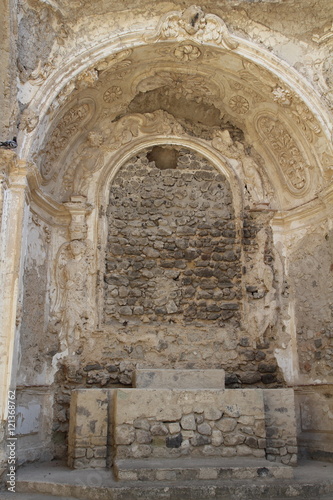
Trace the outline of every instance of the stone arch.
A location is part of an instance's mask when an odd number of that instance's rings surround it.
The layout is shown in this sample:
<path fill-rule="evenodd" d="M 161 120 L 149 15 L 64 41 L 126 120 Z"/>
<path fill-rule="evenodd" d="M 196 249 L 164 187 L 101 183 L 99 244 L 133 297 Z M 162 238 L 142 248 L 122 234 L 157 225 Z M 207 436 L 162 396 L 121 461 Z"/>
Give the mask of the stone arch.
<path fill-rule="evenodd" d="M 107 238 L 107 232 L 106 211 L 109 204 L 110 191 L 114 180 L 125 164 L 133 157 L 155 146 L 170 146 L 180 148 L 185 148 L 202 157 L 219 172 L 224 176 L 231 189 L 233 208 L 235 212 L 235 220 L 236 230 L 239 237 L 242 229 L 242 213 L 244 206 L 244 197 L 242 193 L 242 181 L 227 159 L 220 154 L 221 153 L 210 145 L 196 138 L 185 137 L 183 136 L 179 137 L 165 138 L 158 136 L 155 137 L 150 135 L 145 138 L 141 138 L 126 145 L 119 149 L 106 163 L 106 168 L 100 171 L 98 178 L 94 184 L 94 188 L 93 192 L 89 193 L 89 198 L 99 210 L 93 210 L 90 220 L 91 230 L 95 235 L 93 239 L 97 240 L 102 250 L 101 254 L 102 260 L 105 251 Z M 102 288 L 98 293 L 98 309 L 101 310 L 104 299 Z M 104 273 L 104 262 L 99 260 L 99 272 Z"/>
<path fill-rule="evenodd" d="M 186 14 L 178 11 L 171 14 L 176 21 L 176 32 L 167 33 L 163 28 L 169 14 L 160 21 L 152 17 L 145 25 L 130 27 L 119 25 L 125 31 L 103 37 L 98 35 L 77 50 L 65 41 L 53 67 L 52 60 L 37 66 L 33 82 L 23 82 L 20 89 L 26 108 L 20 118 L 18 159 L 5 158 L 4 185 L 13 196 L 5 198 L 4 214 L 15 213 L 13 235 L 7 226 L 3 231 L 3 261 L 10 260 L 15 283 L 19 283 L 23 276 L 20 241 L 25 239 L 23 215 L 26 199 L 30 204 L 29 225 L 34 227 L 28 238 L 27 262 L 33 270 L 26 274 L 28 292 L 39 289 L 46 322 L 37 332 L 33 314 L 29 324 L 22 327 L 24 340 L 27 330 L 34 340 L 34 349 L 45 352 L 41 338 L 44 334 L 50 347 L 49 357 L 38 364 L 38 374 L 19 373 L 20 382 L 51 385 L 57 370 L 57 327 L 48 320 L 54 292 L 54 260 L 60 256 L 68 257 L 69 240 L 87 238 L 85 259 L 94 259 L 105 234 L 103 211 L 106 205 L 107 187 L 111 185 L 114 174 L 133 153 L 156 144 L 183 145 L 201 153 L 230 178 L 239 213 L 248 210 L 244 238 L 253 239 L 252 251 L 247 254 L 245 288 L 249 313 L 255 326 L 261 317 L 262 338 L 251 336 L 238 339 L 237 349 L 252 362 L 250 350 L 258 349 L 261 356 L 267 355 L 279 379 L 273 375 L 262 381 L 260 373 L 237 371 L 233 380 L 240 384 L 316 383 L 318 373 L 325 382 L 332 382 L 332 375 L 319 359 L 313 358 L 314 363 L 321 363 L 319 369 L 299 370 L 297 355 L 297 299 L 288 289 L 303 290 L 297 267 L 298 244 L 310 227 L 316 226 L 316 235 L 328 234 L 331 225 L 333 152 L 331 143 L 332 123 L 324 99 L 320 100 L 310 83 L 298 71 L 269 51 L 250 41 L 229 33 L 222 19 L 206 14 L 206 30 L 186 24 Z M 80 163 L 88 137 L 98 140 L 103 118 L 109 118 L 109 126 L 116 128 L 133 115 L 153 114 L 162 109 L 154 107 L 164 88 L 160 82 L 156 87 L 148 78 L 167 78 L 175 105 L 161 110 L 172 115 L 178 104 L 177 92 L 181 87 L 183 108 L 189 102 L 205 119 L 205 110 L 211 112 L 204 124 L 186 123 L 188 114 L 176 113 L 174 126 L 181 125 L 186 133 L 178 135 L 171 130 L 140 132 L 129 141 L 117 144 L 115 150 L 107 151 L 112 133 L 103 138 L 106 149 L 103 165 L 99 166 L 99 150 L 86 152 L 87 168 L 92 165 L 92 177 L 77 169 L 75 182 L 79 190 L 64 188 L 74 159 Z M 305 185 L 293 177 L 288 181 L 284 175 L 294 164 L 277 154 L 269 133 L 260 133 L 257 118 L 269 117 L 275 136 L 279 135 L 279 122 L 297 150 L 298 162 L 306 173 Z M 6 329 L 9 354 L 3 364 L 3 373 L 10 373 L 15 341 L 15 316 L 19 324 L 21 314 L 16 284 L 15 293 L 7 293 Z M 124 92 L 117 83 L 106 87 L 107 76 L 129 71 L 137 63 L 138 69 L 124 76 L 130 80 Z M 113 105 L 122 91 L 127 97 L 125 109 Z M 328 255 L 327 245 L 319 241 L 318 255 Z M 36 353 L 31 346 L 21 355 L 32 358 Z M 229 339 L 228 352 L 234 351 L 237 339 Z M 100 104 L 106 92 L 111 101 L 103 108 Z M 128 373 L 121 373 L 121 383 L 130 384 Z M 38 259 L 30 258 L 34 252 L 43 256 L 43 267 Z M 147 68 L 151 57 L 159 71 Z M 102 333 L 92 327 L 93 333 L 91 343 Z M 9 254 L 10 244 L 17 249 L 14 259 Z M 168 75 L 160 74 L 167 59 Z M 42 158 L 50 147 L 49 164 Z M 90 375 L 82 369 L 83 385 Z M 55 145 L 60 146 L 61 152 L 52 156 Z M 39 297 L 31 295 L 30 302 L 38 302 Z M 252 189 L 246 175 L 253 177 Z M 80 192 L 83 183 L 88 192 Z M 200 105 L 207 97 L 207 107 Z M 139 100 L 140 91 L 146 99 Z M 49 176 L 48 164 L 54 174 Z M 307 244 L 308 254 L 313 246 Z"/>
<path fill-rule="evenodd" d="M 254 82 L 262 78 L 262 82 L 271 93 L 269 97 L 272 112 L 276 113 L 278 103 L 282 114 L 287 111 L 292 120 L 297 139 L 301 141 L 307 157 L 313 160 L 313 169 L 324 170 L 322 154 L 332 149 L 329 140 L 331 127 L 326 111 L 308 86 L 305 80 L 301 81 L 299 75 L 295 76 L 294 71 L 275 56 L 253 44 L 238 37 L 232 35 L 229 45 L 224 43 L 222 35 L 220 45 L 211 41 L 201 41 L 200 47 L 220 53 L 234 59 L 246 62 L 245 72 L 250 73 L 248 68 L 253 69 L 252 80 Z M 158 27 L 153 39 L 145 39 L 140 32 L 134 32 L 128 35 L 121 35 L 116 44 L 113 40 L 98 44 L 93 48 L 86 51 L 86 57 L 76 56 L 71 59 L 60 69 L 49 76 L 30 103 L 31 111 L 39 115 L 39 125 L 33 130 L 28 129 L 20 133 L 21 153 L 22 157 L 27 158 L 39 154 L 36 145 L 44 133 L 41 125 L 52 103 L 57 101 L 56 96 L 61 96 L 59 103 L 64 99 L 67 103 L 66 91 L 70 94 L 70 85 L 75 86 L 78 79 L 89 78 L 89 74 L 100 64 L 108 58 L 124 60 L 138 49 L 148 48 L 147 42 L 154 44 L 154 48 L 167 42 L 176 50 L 185 40 L 182 34 L 178 34 L 176 38 L 160 38 Z M 299 126 L 303 127 L 306 119 L 310 119 L 316 129 L 320 130 L 321 137 L 315 137 L 318 155 L 312 155 L 313 146 L 306 143 L 298 134 L 297 130 Z M 258 142 L 258 137 L 249 132 L 252 126 L 248 124 L 249 129 L 246 133 L 254 145 Z M 198 41 L 193 34 L 191 47 L 195 47 Z M 299 112 L 295 111 L 294 101 L 302 108 Z M 272 146 L 268 144 L 268 156 L 271 156 Z M 119 39 L 122 49 L 119 53 Z M 224 36 L 229 40 L 227 32 Z M 69 85 L 69 91 L 64 89 Z M 283 192 L 284 187 L 280 186 Z"/>

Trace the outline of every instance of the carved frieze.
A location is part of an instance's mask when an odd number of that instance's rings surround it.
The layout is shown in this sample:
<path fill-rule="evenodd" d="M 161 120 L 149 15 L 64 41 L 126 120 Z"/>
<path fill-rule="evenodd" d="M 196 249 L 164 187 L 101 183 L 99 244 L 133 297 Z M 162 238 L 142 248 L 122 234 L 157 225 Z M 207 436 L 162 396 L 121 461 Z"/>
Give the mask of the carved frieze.
<path fill-rule="evenodd" d="M 264 100 L 263 95 L 259 93 L 252 89 L 252 87 L 243 84 L 237 81 L 235 81 L 229 80 L 229 84 L 230 88 L 231 89 L 251 97 L 251 101 L 255 104 L 256 104 L 260 103 L 265 101 Z"/>
<path fill-rule="evenodd" d="M 296 94 L 281 86 L 276 86 L 272 91 L 274 101 L 285 108 L 287 112 L 291 115 L 304 133 L 307 139 L 312 142 L 314 138 L 314 134 L 318 136 L 321 132 L 321 129 L 313 114 L 306 105 Z"/>
<path fill-rule="evenodd" d="M 47 183 L 57 175 L 57 165 L 56 163 L 66 148 L 72 138 L 80 131 L 83 124 L 87 122 L 92 115 L 93 111 L 92 102 L 82 102 L 74 106 L 68 111 L 64 115 L 58 122 L 58 124 L 52 133 L 49 141 L 43 151 L 44 154 L 42 159 L 41 168 L 41 174 L 45 183 Z"/>
<path fill-rule="evenodd" d="M 183 11 L 173 11 L 163 16 L 160 21 L 155 32 L 151 35 L 146 37 L 146 41 L 164 40 L 173 39 L 192 39 L 201 43 L 210 43 L 232 51 L 238 47 L 238 43 L 230 33 L 224 21 L 218 16 L 211 14 L 207 14 L 199 7 L 194 5 Z"/>
<path fill-rule="evenodd" d="M 261 116 L 257 123 L 259 134 L 261 135 L 275 157 L 288 186 L 292 192 L 302 194 L 309 186 L 310 177 L 309 172 L 310 168 L 306 161 L 295 140 L 281 122 L 269 116 Z"/>
<path fill-rule="evenodd" d="M 66 190 L 85 195 L 87 194 L 90 177 L 104 166 L 106 155 L 117 150 L 122 146 L 129 143 L 134 139 L 140 136 L 156 134 L 167 135 L 182 135 L 184 131 L 181 125 L 175 120 L 173 116 L 162 110 L 159 110 L 152 113 L 127 115 L 115 122 L 110 123 L 108 127 L 101 132 L 96 129 L 90 132 L 87 136 L 86 142 L 80 145 L 74 158 L 64 177 L 64 186 Z"/>
<path fill-rule="evenodd" d="M 142 79 L 135 89 L 134 93 L 145 92 L 159 88 L 163 88 L 164 95 L 169 95 L 175 99 L 184 98 L 188 100 L 193 100 L 198 103 L 201 102 L 214 103 L 218 97 L 223 97 L 224 91 L 222 84 L 218 85 L 211 79 L 209 80 L 203 76 L 186 73 L 167 71 L 162 71 L 157 71 L 152 75 Z"/>

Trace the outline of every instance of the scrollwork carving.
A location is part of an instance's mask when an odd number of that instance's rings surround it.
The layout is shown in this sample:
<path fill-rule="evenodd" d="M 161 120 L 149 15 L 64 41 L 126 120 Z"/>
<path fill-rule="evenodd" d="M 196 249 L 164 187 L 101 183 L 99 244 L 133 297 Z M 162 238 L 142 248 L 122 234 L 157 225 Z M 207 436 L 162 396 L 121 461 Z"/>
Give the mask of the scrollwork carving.
<path fill-rule="evenodd" d="M 192 74 L 177 73 L 169 71 L 160 71 L 146 78 L 141 81 L 136 90 L 136 92 L 145 92 L 163 87 L 163 91 L 165 94 L 177 99 L 182 97 L 188 100 L 193 100 L 198 103 L 201 102 L 214 103 L 217 97 L 221 97 L 221 94 L 224 94 L 224 89 L 220 83 L 219 87 L 214 81 L 207 81 L 207 78 Z"/>
<path fill-rule="evenodd" d="M 205 14 L 200 7 L 193 5 L 182 11 L 173 11 L 163 16 L 160 21 L 154 34 L 145 38 L 148 41 L 154 40 L 181 39 L 192 39 L 202 43 L 211 43 L 229 50 L 233 50 L 238 47 L 238 43 L 231 35 L 224 21 L 218 16 L 211 14 Z"/>
<path fill-rule="evenodd" d="M 52 133 L 51 137 L 43 151 L 44 155 L 41 166 L 41 174 L 45 183 L 49 182 L 56 174 L 56 162 L 67 146 L 70 140 L 78 131 L 80 125 L 88 119 L 91 113 L 91 106 L 86 102 L 72 107 L 59 121 L 59 123 Z"/>
<path fill-rule="evenodd" d="M 276 86 L 272 91 L 273 96 L 275 101 L 280 105 L 286 108 L 290 113 L 303 131 L 307 139 L 311 142 L 313 141 L 313 134 L 319 135 L 321 133 L 321 129 L 314 116 L 312 113 L 302 100 L 294 93 L 285 88 L 280 86 Z"/>
<path fill-rule="evenodd" d="M 282 123 L 267 116 L 261 116 L 258 121 L 258 129 L 260 133 L 268 143 L 277 160 L 284 177 L 287 181 L 287 183 L 293 192 L 302 192 L 309 186 L 309 176 L 308 169 L 310 168 L 307 164 L 300 150 L 292 136 L 285 128 Z"/>
<path fill-rule="evenodd" d="M 98 171 L 104 165 L 106 153 L 111 153 L 140 136 L 153 134 L 170 135 L 180 135 L 184 133 L 183 127 L 170 115 L 166 112 L 159 110 L 152 113 L 140 114 L 138 113 L 125 116 L 116 122 L 111 122 L 109 129 L 104 129 L 103 133 L 97 130 L 91 131 L 87 137 L 87 142 L 79 147 L 72 164 L 64 176 L 65 190 L 72 190 L 76 193 L 86 195 L 89 183 L 88 181 L 94 173 Z"/>

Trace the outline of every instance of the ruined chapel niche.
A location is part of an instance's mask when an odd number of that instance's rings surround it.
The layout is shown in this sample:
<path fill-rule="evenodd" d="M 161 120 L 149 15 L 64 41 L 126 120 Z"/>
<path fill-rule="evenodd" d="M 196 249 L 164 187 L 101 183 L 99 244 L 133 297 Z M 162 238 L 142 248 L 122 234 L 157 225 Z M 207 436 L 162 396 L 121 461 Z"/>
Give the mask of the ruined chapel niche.
<path fill-rule="evenodd" d="M 268 218 L 245 212 L 237 217 L 231 190 L 227 179 L 205 159 L 192 151 L 179 148 L 172 154 L 172 146 L 155 148 L 135 156 L 120 169 L 111 185 L 109 206 L 107 211 L 108 237 L 105 254 L 104 299 L 104 328 L 107 333 L 108 344 L 104 350 L 106 362 L 120 362 L 137 363 L 148 367 L 223 368 L 232 373 L 235 384 L 275 384 L 279 382 L 274 354 L 274 341 L 263 340 L 264 335 L 272 326 L 275 319 L 267 318 L 263 331 L 250 332 L 243 310 L 266 308 L 267 289 L 260 286 L 260 276 L 252 276 L 258 267 L 265 268 L 266 263 L 258 261 L 267 257 L 269 241 Z M 244 281 L 244 257 L 251 270 Z M 257 344 L 266 350 L 256 355 Z M 161 166 L 161 158 L 173 168 Z M 257 267 L 253 264 L 254 254 L 258 255 Z M 255 283 L 248 293 L 248 283 Z M 239 230 L 240 221 L 245 230 Z"/>
<path fill-rule="evenodd" d="M 155 149 L 147 155 L 141 155 L 124 166 L 117 176 L 110 191 L 108 252 L 106 259 L 106 294 L 105 323 L 132 321 L 179 324 L 186 325 L 194 322 L 223 326 L 226 322 L 237 327 L 240 319 L 240 245 L 236 233 L 231 191 L 227 180 L 204 160 L 197 155 L 184 150 L 180 152 L 176 168 L 167 168 L 159 166 L 175 161 L 167 149 L 158 157 Z M 149 162 L 149 158 L 155 157 L 157 161 Z"/>

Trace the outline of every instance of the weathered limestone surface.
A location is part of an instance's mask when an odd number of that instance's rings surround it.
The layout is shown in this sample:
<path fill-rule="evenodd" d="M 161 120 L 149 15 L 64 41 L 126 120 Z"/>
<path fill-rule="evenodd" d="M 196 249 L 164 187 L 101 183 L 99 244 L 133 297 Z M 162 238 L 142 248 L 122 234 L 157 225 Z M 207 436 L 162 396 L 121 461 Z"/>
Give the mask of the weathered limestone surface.
<path fill-rule="evenodd" d="M 180 459 L 167 459 L 161 460 L 157 459 L 125 460 L 118 460 L 115 466 L 115 473 L 117 478 L 124 481 L 128 480 L 151 481 L 165 481 L 224 480 L 228 480 L 233 479 L 238 480 L 247 479 L 257 480 L 262 477 L 280 479 L 288 479 L 293 477 L 293 470 L 281 464 L 272 464 L 263 459 L 235 458 L 223 458 L 187 459 L 183 457 Z"/>
<path fill-rule="evenodd" d="M 275 390 L 265 389 L 263 393 L 265 409 L 265 421 L 267 442 L 266 455 L 268 460 L 294 466 L 297 464 L 297 455 L 298 451 L 297 442 L 296 416 L 294 390 L 292 389 L 279 389 Z"/>
<path fill-rule="evenodd" d="M 298 441 L 300 450 L 302 455 L 307 457 L 323 459 L 330 458 L 333 450 L 332 441 L 333 405 L 333 392 L 330 385 L 324 385 L 318 388 L 314 386 L 302 387 L 297 388 L 295 392 L 297 422 L 298 426 Z"/>
<path fill-rule="evenodd" d="M 159 389 L 118 389 L 116 394 L 115 411 L 115 433 L 116 459 L 131 458 L 194 456 L 244 456 L 265 457 L 266 444 L 264 407 L 262 390 L 219 390 L 207 389 L 203 390 Z M 247 427 L 243 425 L 244 418 L 249 422 Z"/>
<path fill-rule="evenodd" d="M 224 370 L 168 370 L 158 369 L 154 370 L 142 369 L 136 369 L 133 378 L 133 386 L 140 389 L 148 388 L 189 389 L 198 389 L 202 388 L 213 389 L 224 389 L 225 379 L 225 375 Z"/>
<path fill-rule="evenodd" d="M 112 391 L 108 391 L 101 389 L 93 389 L 85 390 L 81 390 L 73 391 L 71 399 L 70 416 L 70 424 L 68 442 L 68 458 L 70 466 L 76 468 L 105 468 L 107 464 L 107 459 L 110 455 L 110 451 L 106 447 L 111 444 L 108 440 L 109 412 L 109 398 L 112 398 Z"/>

